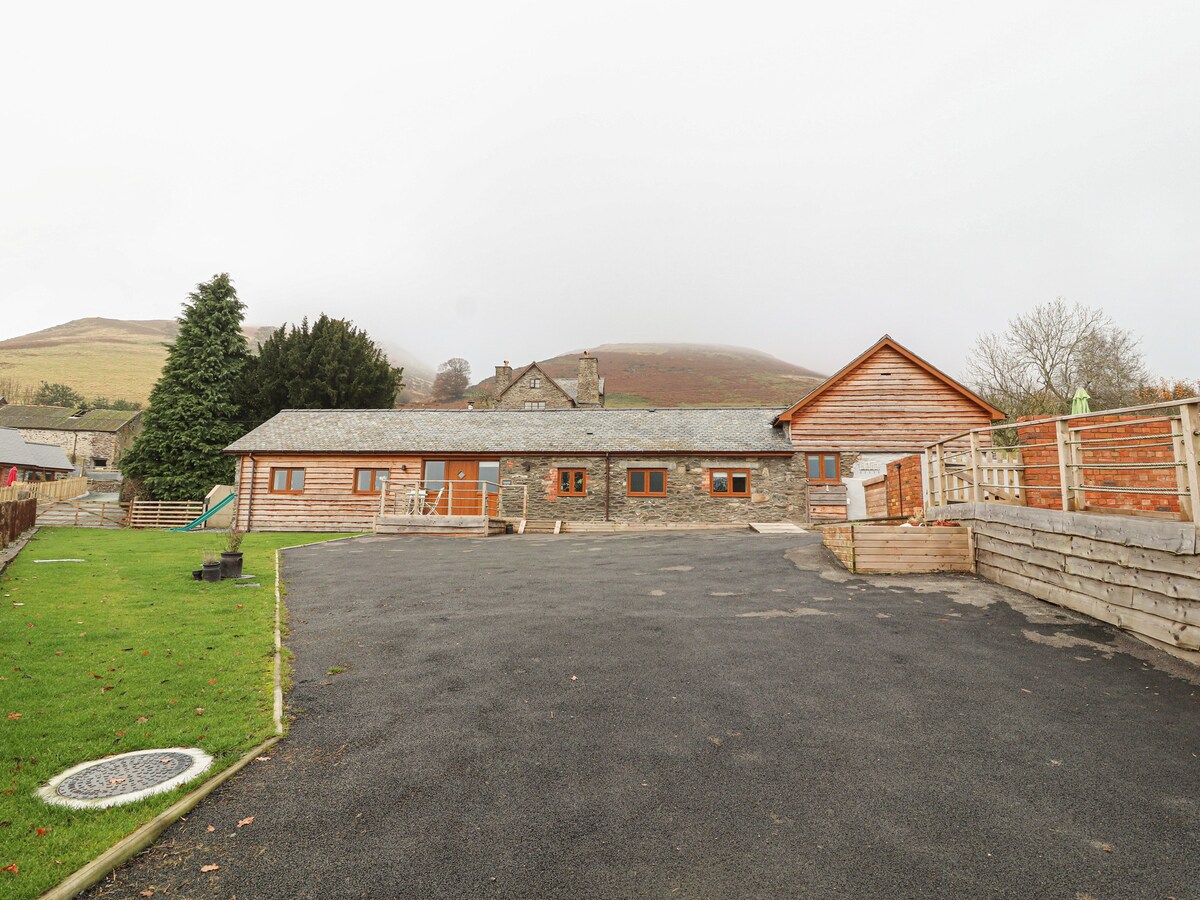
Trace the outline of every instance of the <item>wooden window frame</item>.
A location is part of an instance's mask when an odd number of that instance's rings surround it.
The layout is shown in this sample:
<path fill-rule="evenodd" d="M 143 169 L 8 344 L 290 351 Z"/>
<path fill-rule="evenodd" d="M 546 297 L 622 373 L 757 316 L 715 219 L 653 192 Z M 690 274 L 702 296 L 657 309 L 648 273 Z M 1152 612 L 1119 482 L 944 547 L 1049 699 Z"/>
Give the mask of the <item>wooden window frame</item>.
<path fill-rule="evenodd" d="M 532 389 L 537 389 L 542 387 L 542 379 L 536 376 L 532 376 L 529 381 L 529 387 Z"/>
<path fill-rule="evenodd" d="M 524 401 L 524 407 L 526 411 L 540 411 L 546 409 L 546 401 Z"/>
<path fill-rule="evenodd" d="M 719 498 L 747 498 L 751 496 L 752 492 L 751 470 L 747 468 L 710 468 L 708 472 L 708 485 L 710 495 Z M 724 492 L 719 492 L 714 489 L 713 475 L 717 473 L 726 473 L 729 490 Z M 742 492 L 733 491 L 733 477 L 736 474 L 744 475 L 746 479 L 746 490 Z"/>
<path fill-rule="evenodd" d="M 820 452 L 806 452 L 805 457 L 805 475 L 809 483 L 826 484 L 837 483 L 841 481 L 840 454 L 836 452 L 824 451 Z M 819 472 L 824 472 L 824 458 L 833 456 L 835 463 L 835 477 L 831 479 L 823 477 L 814 479 L 809 476 L 811 458 L 817 457 L 820 461 L 818 467 Z"/>
<path fill-rule="evenodd" d="M 587 469 L 578 467 L 563 467 L 557 469 L 557 495 L 565 497 L 586 497 L 588 476 Z M 583 483 L 582 490 L 576 492 L 573 488 L 574 484 L 574 473 L 582 473 L 583 477 Z M 568 484 L 568 489 L 563 491 L 563 477 L 569 473 Z"/>
<path fill-rule="evenodd" d="M 668 469 L 661 467 L 637 467 L 626 470 L 626 485 L 628 497 L 636 497 L 659 498 L 667 496 L 668 486 Z M 661 492 L 651 492 L 649 472 L 661 472 L 663 476 L 663 488 Z M 636 472 L 646 473 L 645 484 L 646 490 L 642 492 L 635 492 L 632 488 L 632 475 Z"/>
<path fill-rule="evenodd" d="M 304 492 L 303 483 L 306 482 L 306 475 L 304 467 L 292 467 L 271 467 L 270 471 L 269 492 L 276 494 L 301 494 Z M 284 482 L 289 486 L 284 489 L 276 489 L 275 485 L 276 481 L 276 472 L 288 472 Z M 295 472 L 301 472 L 302 486 L 298 489 L 294 489 L 290 487 Z"/>
<path fill-rule="evenodd" d="M 370 494 L 378 494 L 383 489 L 378 485 L 380 472 L 385 481 L 390 477 L 390 470 L 387 468 L 363 467 L 354 469 L 354 478 L 353 485 L 355 494 L 363 495 Z M 363 472 L 372 472 L 371 482 L 372 487 L 364 491 L 358 487 L 359 481 L 359 474 Z"/>

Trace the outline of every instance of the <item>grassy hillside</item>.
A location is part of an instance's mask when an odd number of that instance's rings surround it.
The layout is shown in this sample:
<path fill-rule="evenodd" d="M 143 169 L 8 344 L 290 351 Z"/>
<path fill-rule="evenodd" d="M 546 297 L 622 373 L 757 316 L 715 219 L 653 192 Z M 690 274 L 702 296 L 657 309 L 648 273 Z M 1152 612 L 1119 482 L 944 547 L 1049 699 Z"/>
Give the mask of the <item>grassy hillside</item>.
<path fill-rule="evenodd" d="M 606 379 L 606 405 L 610 407 L 652 406 L 791 405 L 825 379 L 819 373 L 781 360 L 768 354 L 746 348 L 695 344 L 607 344 L 588 348 L 599 361 L 600 374 Z M 540 362 L 550 375 L 556 377 L 576 377 L 578 370 L 578 358 L 582 351 L 574 351 Z M 492 381 L 489 377 L 478 387 L 489 391 Z"/>
<path fill-rule="evenodd" d="M 68 384 L 89 399 L 99 396 L 145 402 L 161 371 L 166 355 L 165 344 L 175 337 L 178 324 L 173 320 L 124 320 L 100 318 L 84 318 L 0 342 L 0 393 L 15 393 L 13 385 L 34 389 L 41 381 Z M 394 364 L 404 366 L 406 378 L 418 393 L 431 384 L 433 375 L 426 365 L 413 361 L 405 351 L 384 346 Z M 249 325 L 243 330 L 253 347 L 272 333 L 275 327 Z"/>

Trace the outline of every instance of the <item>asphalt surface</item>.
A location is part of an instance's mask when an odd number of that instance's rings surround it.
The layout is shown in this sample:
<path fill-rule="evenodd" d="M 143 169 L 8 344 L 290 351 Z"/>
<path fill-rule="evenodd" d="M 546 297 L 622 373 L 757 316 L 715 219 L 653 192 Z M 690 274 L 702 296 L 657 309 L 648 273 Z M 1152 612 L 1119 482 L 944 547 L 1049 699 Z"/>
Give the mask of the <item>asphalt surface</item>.
<path fill-rule="evenodd" d="M 288 551 L 285 562 L 295 683 L 288 697 L 291 731 L 268 760 L 252 765 L 93 894 L 100 897 L 421 897 L 1161 898 L 1200 898 L 1200 720 L 1195 672 L 1115 631 L 969 576 L 858 578 L 843 573 L 814 537 L 714 533 L 465 539 L 373 538 Z"/>

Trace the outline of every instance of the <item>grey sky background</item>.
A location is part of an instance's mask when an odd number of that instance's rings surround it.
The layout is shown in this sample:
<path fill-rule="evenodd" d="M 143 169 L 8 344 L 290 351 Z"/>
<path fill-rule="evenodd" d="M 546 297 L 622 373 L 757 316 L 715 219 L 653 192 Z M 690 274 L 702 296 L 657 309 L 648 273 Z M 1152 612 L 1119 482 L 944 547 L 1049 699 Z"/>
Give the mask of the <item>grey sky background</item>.
<path fill-rule="evenodd" d="M 1200 377 L 1195 335 L 1200 331 L 1200 3 L 494 3 L 382 4 L 7 4 L 0 34 L 0 338 L 87 316 L 172 318 L 193 283 L 228 270 L 257 325 L 330 312 L 435 362 L 464 355 L 480 377 L 503 357 L 518 363 L 601 342 L 688 341 L 746 345 L 830 373 L 885 332 L 957 375 L 977 331 L 1001 329 L 1010 316 L 1059 295 L 1102 307 L 1141 335 L 1150 366 L 1165 374 Z"/>

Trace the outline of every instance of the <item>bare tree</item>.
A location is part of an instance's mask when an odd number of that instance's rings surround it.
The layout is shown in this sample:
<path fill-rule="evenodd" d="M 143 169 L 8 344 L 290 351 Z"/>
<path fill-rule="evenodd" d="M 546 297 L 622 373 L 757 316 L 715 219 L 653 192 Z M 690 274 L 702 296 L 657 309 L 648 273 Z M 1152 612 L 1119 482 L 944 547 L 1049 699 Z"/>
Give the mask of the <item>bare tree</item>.
<path fill-rule="evenodd" d="M 461 358 L 451 358 L 440 365 L 432 387 L 432 395 L 435 400 L 444 401 L 461 399 L 465 394 L 470 382 L 470 367 L 468 362 Z"/>
<path fill-rule="evenodd" d="M 984 333 L 977 338 L 968 362 L 969 377 L 977 392 L 1013 417 L 1033 415 L 1057 415 L 1069 412 L 1072 396 L 1080 386 L 1088 391 L 1093 409 L 1115 408 L 1136 403 L 1138 387 L 1148 379 L 1137 335 L 1116 325 L 1105 311 L 1057 298 L 1011 320 L 1003 333 Z"/>

